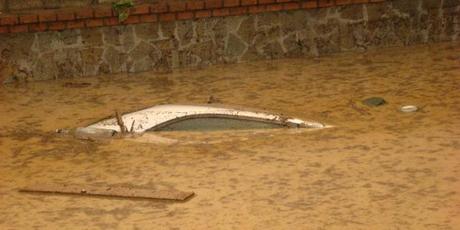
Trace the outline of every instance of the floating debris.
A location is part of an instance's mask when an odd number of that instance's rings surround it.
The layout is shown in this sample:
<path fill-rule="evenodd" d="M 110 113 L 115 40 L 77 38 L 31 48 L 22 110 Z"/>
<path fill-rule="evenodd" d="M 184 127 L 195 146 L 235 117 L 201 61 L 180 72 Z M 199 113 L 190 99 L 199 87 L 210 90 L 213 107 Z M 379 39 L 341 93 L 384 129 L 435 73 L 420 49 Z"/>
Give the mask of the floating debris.
<path fill-rule="evenodd" d="M 419 108 L 417 106 L 413 105 L 404 105 L 406 106 L 402 106 L 400 109 L 401 112 L 408 113 L 415 112 L 419 110 Z"/>
<path fill-rule="evenodd" d="M 186 192 L 174 190 L 161 190 L 141 189 L 126 187 L 121 187 L 103 186 L 99 187 L 93 186 L 71 185 L 53 184 L 39 184 L 37 185 L 28 186 L 19 190 L 21 192 L 40 193 L 63 194 L 71 195 L 94 196 L 102 196 L 109 197 L 126 198 L 147 199 L 181 201 L 185 201 L 193 196 L 195 192 Z"/>
<path fill-rule="evenodd" d="M 85 88 L 91 86 L 91 83 L 83 82 L 77 83 L 79 82 L 67 82 L 63 84 L 63 87 L 68 88 Z"/>

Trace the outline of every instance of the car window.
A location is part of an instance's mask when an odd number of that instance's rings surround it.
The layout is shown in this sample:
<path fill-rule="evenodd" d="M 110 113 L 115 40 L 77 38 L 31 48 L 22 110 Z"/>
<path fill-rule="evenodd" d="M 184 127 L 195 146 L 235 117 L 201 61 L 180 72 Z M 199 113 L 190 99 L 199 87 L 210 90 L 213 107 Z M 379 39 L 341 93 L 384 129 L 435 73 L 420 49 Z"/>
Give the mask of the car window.
<path fill-rule="evenodd" d="M 204 131 L 227 130 L 234 130 L 257 129 L 266 129 L 281 128 L 286 126 L 275 122 L 258 120 L 254 120 L 242 118 L 234 117 L 236 118 L 218 117 L 192 117 L 172 122 L 162 126 L 154 128 L 148 131 Z"/>

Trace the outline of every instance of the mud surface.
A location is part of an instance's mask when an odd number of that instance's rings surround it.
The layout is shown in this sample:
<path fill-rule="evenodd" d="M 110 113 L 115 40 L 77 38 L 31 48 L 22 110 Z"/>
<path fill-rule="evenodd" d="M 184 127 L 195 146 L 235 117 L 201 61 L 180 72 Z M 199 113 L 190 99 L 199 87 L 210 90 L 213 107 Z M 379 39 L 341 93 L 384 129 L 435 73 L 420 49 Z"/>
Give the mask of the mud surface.
<path fill-rule="evenodd" d="M 205 70 L 183 71 L 162 75 L 147 73 L 125 76 L 102 76 L 97 78 L 12 85 L 0 88 L 0 229 L 109 229 L 113 228 L 138 229 L 456 229 L 460 223 L 460 43 L 441 44 L 344 54 L 313 60 L 294 59 L 212 67 Z M 114 110 L 129 111 L 161 103 L 205 103 L 211 95 L 223 103 L 269 110 L 334 125 L 335 128 L 311 132 L 287 130 L 220 132 L 205 133 L 175 132 L 161 134 L 160 138 L 178 140 L 162 144 L 146 143 L 124 139 L 109 141 L 82 141 L 53 134 L 55 129 L 83 126 L 113 114 Z M 42 182 L 99 185 L 124 185 L 142 188 L 176 189 L 196 192 L 196 197 L 184 203 L 180 203 L 25 194 L 16 192 L 19 187 Z M 383 97 L 388 103 L 379 107 L 367 107 L 360 102 L 371 96 Z M 424 108 L 414 113 L 401 113 L 398 107 L 411 104 Z"/>

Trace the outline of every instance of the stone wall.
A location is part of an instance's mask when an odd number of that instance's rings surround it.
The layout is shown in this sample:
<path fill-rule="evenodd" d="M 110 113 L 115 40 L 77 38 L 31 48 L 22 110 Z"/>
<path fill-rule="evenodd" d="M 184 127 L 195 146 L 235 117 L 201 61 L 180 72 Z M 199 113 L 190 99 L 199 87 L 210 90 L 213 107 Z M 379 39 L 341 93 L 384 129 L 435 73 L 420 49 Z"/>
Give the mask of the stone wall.
<path fill-rule="evenodd" d="M 457 40 L 460 32 L 460 2 L 456 0 L 395 0 L 379 3 L 359 4 L 307 10 L 268 12 L 247 15 L 203 18 L 199 19 L 149 23 L 34 33 L 9 33 L 0 35 L 0 78 L 7 81 L 24 81 L 88 76 L 113 73 L 151 71 L 169 71 L 175 68 L 190 67 L 202 67 L 217 64 L 290 57 L 314 57 L 344 51 L 355 51 L 388 46 L 404 46 L 421 43 Z"/>
<path fill-rule="evenodd" d="M 0 12 L 4 12 L 8 9 L 7 8 L 6 0 L 0 0 Z"/>

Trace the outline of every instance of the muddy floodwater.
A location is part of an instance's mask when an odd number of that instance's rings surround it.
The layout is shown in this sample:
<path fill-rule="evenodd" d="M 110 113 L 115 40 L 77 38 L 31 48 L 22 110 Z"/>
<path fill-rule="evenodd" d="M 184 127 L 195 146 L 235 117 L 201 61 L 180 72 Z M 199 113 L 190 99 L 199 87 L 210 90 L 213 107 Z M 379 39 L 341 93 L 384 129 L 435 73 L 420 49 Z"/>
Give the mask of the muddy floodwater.
<path fill-rule="evenodd" d="M 345 53 L 317 59 L 290 59 L 211 67 L 201 70 L 182 70 L 169 73 L 147 73 L 52 81 L 3 86 L 0 90 L 0 229 L 287 229 L 458 229 L 460 219 L 460 42 L 369 51 L 364 53 Z M 224 104 L 261 109 L 333 125 L 334 128 L 312 131 L 289 129 L 271 130 L 199 132 L 162 132 L 159 137 L 177 142 L 148 142 L 149 138 L 144 137 L 97 141 L 85 141 L 55 134 L 55 129 L 79 127 L 112 115 L 116 111 L 130 111 L 158 104 L 170 103 L 203 104 L 211 96 Z M 194 191 L 196 196 L 182 203 L 158 201 L 18 193 L 18 188 L 35 183 L 53 183 L 99 185 L 123 185 L 142 188 Z M 362 104 L 361 100 L 373 96 L 383 97 L 388 104 L 372 108 Z M 402 105 L 417 105 L 421 110 L 413 113 L 403 113 L 398 110 Z"/>

